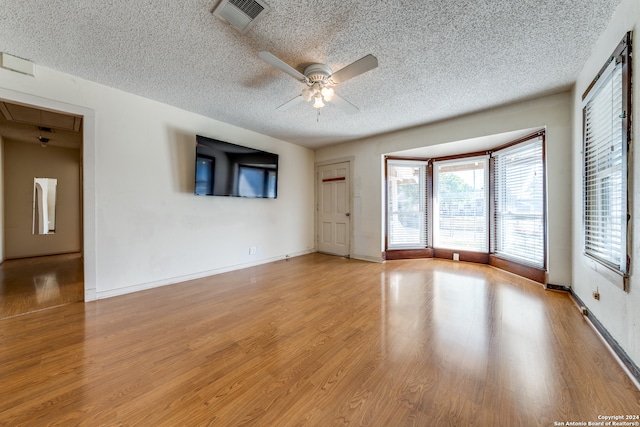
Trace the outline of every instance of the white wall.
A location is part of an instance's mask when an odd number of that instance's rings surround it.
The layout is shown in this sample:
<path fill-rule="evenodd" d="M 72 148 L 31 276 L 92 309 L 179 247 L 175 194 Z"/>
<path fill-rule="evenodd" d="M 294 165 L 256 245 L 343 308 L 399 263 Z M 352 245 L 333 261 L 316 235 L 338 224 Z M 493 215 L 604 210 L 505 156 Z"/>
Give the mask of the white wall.
<path fill-rule="evenodd" d="M 13 141 L 7 138 L 4 142 L 4 161 L 3 173 L 5 181 L 4 198 L 6 209 L 4 213 L 5 223 L 4 231 L 5 247 L 5 258 L 17 258 L 75 252 L 80 251 L 81 246 L 80 189 L 80 154 L 78 149 L 65 148 L 52 146 L 43 149 L 39 144 Z M 34 180 L 36 178 L 54 178 L 58 179 L 57 190 L 56 210 L 57 214 L 55 234 L 43 235 L 33 235 L 33 202 Z"/>
<path fill-rule="evenodd" d="M 584 303 L 592 314 L 597 318 L 637 365 L 640 365 L 640 277 L 638 273 L 640 266 L 640 228 L 638 224 L 640 209 L 640 197 L 635 196 L 633 188 L 640 189 L 640 173 L 637 172 L 640 165 L 639 137 L 640 111 L 640 93 L 638 86 L 640 71 L 640 56 L 638 50 L 640 35 L 640 3 L 636 0 L 622 0 L 609 25 L 594 47 L 591 55 L 578 77 L 573 96 L 573 157 L 574 161 L 573 188 L 574 207 L 573 242 L 573 290 Z M 632 222 L 632 259 L 629 292 L 625 292 L 610 279 L 594 271 L 592 264 L 583 256 L 583 226 L 581 220 L 583 214 L 581 162 L 582 158 L 582 95 L 597 73 L 627 32 L 634 30 L 633 89 L 633 109 L 632 122 L 634 127 L 631 156 L 632 160 L 631 175 L 632 185 L 631 196 Z M 600 294 L 600 301 L 594 300 L 591 293 L 597 289 Z"/>
<path fill-rule="evenodd" d="M 354 156 L 354 209 L 352 215 L 354 232 L 353 257 L 381 260 L 381 253 L 384 249 L 384 212 L 383 155 L 392 152 L 464 140 L 473 138 L 538 127 L 546 127 L 548 223 L 548 242 L 549 254 L 548 261 L 549 283 L 568 286 L 571 282 L 571 93 L 565 92 L 432 124 L 316 150 L 316 163 L 339 158 Z"/>
<path fill-rule="evenodd" d="M 163 104 L 42 67 L 37 66 L 35 78 L 0 69 L 0 98 L 84 114 L 83 185 L 85 280 L 85 299 L 101 298 L 270 261 L 313 251 L 313 151 Z M 280 154 L 278 200 L 193 196 L 196 133 Z M 257 246 L 257 254 L 249 255 L 249 246 Z"/>

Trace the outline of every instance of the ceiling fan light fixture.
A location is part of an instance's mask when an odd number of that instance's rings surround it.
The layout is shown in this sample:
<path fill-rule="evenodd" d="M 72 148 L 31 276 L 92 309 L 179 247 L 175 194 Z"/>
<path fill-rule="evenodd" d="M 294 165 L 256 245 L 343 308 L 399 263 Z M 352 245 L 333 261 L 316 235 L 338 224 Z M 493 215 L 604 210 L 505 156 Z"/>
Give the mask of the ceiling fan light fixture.
<path fill-rule="evenodd" d="M 322 96 L 326 102 L 331 102 L 335 94 L 335 92 L 333 88 L 324 86 L 321 91 Z"/>
<path fill-rule="evenodd" d="M 304 101 L 309 102 L 313 98 L 314 94 L 314 90 L 310 87 L 306 88 L 302 91 L 302 97 Z"/>
<path fill-rule="evenodd" d="M 313 106 L 315 108 L 323 108 L 325 105 L 323 101 L 322 97 L 320 93 L 317 93 L 315 97 L 314 103 Z"/>

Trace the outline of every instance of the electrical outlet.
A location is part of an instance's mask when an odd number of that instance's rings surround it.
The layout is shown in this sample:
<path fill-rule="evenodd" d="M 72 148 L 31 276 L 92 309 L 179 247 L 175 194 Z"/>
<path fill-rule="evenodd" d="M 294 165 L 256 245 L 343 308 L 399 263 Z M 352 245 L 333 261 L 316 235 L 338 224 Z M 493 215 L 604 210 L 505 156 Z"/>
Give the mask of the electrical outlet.
<path fill-rule="evenodd" d="M 459 261 L 459 253 L 453 253 L 453 260 L 455 261 Z"/>
<path fill-rule="evenodd" d="M 253 246 L 249 248 L 249 255 L 255 255 L 257 252 L 257 247 L 255 246 Z"/>

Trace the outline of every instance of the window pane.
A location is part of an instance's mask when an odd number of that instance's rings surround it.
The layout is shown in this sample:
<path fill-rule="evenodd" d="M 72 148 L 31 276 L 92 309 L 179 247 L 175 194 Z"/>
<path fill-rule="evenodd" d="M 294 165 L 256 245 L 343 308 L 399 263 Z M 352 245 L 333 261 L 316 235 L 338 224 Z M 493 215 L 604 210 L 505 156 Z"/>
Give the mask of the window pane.
<path fill-rule="evenodd" d="M 424 248 L 427 244 L 426 221 L 426 162 L 414 162 L 389 160 L 387 164 L 388 186 L 387 190 L 388 204 L 387 214 L 388 220 L 388 248 Z"/>
<path fill-rule="evenodd" d="M 487 158 L 476 158 L 453 161 L 434 162 L 434 178 L 436 206 L 434 210 L 434 247 L 452 249 L 487 252 L 487 200 L 486 196 L 487 180 Z"/>
<path fill-rule="evenodd" d="M 585 253 L 621 271 L 626 272 L 626 165 L 626 149 L 623 143 L 623 130 L 622 62 L 611 68 L 608 74 L 601 77 L 595 93 L 591 95 L 584 109 L 584 210 Z"/>
<path fill-rule="evenodd" d="M 537 138 L 518 145 L 493 153 L 494 161 L 494 204 L 495 224 L 494 253 L 502 257 L 529 264 L 540 268 L 544 267 L 544 191 L 542 138 Z"/>

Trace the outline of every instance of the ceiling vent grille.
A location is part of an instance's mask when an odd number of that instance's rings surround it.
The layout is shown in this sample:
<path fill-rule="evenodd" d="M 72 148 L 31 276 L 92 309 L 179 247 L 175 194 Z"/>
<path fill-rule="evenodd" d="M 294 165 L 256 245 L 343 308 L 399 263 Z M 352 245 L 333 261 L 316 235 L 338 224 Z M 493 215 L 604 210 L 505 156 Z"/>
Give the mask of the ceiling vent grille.
<path fill-rule="evenodd" d="M 213 15 L 226 22 L 241 33 L 245 33 L 262 18 L 270 9 L 268 5 L 262 1 L 254 0 L 222 0 L 218 6 L 212 11 Z"/>

